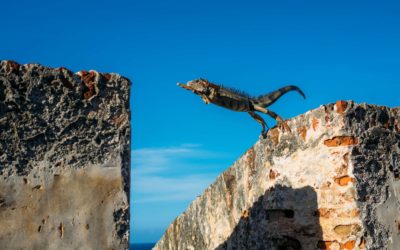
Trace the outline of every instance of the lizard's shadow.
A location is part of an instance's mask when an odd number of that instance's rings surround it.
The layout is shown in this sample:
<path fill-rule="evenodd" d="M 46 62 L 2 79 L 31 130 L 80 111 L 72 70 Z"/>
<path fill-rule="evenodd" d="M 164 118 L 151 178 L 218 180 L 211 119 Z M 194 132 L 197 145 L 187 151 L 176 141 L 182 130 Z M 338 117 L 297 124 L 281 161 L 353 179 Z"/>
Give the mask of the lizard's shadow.
<path fill-rule="evenodd" d="M 248 211 L 244 212 L 242 217 L 232 233 L 228 239 L 217 247 L 216 250 L 259 250 L 263 249 L 268 250 L 297 250 L 301 249 L 305 250 L 314 249 L 318 249 L 318 245 L 322 243 L 322 232 L 319 220 L 317 201 L 317 195 L 315 191 L 310 185 L 299 189 L 294 189 L 280 185 L 276 185 L 259 198 Z"/>

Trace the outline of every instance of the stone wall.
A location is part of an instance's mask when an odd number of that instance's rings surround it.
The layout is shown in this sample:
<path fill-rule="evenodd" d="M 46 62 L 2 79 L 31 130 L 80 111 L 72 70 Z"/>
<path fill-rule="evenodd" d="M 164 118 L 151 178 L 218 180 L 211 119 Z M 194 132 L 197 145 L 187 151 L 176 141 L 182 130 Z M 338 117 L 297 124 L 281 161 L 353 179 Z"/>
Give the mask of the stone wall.
<path fill-rule="evenodd" d="M 335 104 L 323 106 L 287 121 L 293 133 L 283 133 L 276 128 L 269 131 L 267 139 L 261 139 L 242 156 L 196 199 L 190 205 L 168 228 L 154 249 L 258 249 L 395 249 L 399 246 L 400 210 L 399 200 L 400 186 L 400 121 L 399 108 L 390 108 L 350 102 L 339 101 Z"/>
<path fill-rule="evenodd" d="M 36 64 L 20 65 L 12 61 L 0 61 L 0 245 L 2 249 L 128 249 L 129 231 L 130 133 L 130 119 L 129 102 L 130 80 L 115 74 L 102 74 L 95 71 L 82 71 L 74 73 L 64 68 L 53 69 Z"/>

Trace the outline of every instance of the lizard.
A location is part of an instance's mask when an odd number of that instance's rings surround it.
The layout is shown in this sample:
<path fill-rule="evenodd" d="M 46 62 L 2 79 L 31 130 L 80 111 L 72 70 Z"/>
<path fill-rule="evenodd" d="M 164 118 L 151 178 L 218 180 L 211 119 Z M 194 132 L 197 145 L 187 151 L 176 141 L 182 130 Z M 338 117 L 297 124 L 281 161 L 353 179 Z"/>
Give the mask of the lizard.
<path fill-rule="evenodd" d="M 261 124 L 262 128 L 261 135 L 266 138 L 267 131 L 265 127 L 269 128 L 264 119 L 258 114 L 255 112 L 260 112 L 269 115 L 277 121 L 277 126 L 284 131 L 292 132 L 289 127 L 280 116 L 267 108 L 280 98 L 283 95 L 290 91 L 296 91 L 306 99 L 305 95 L 299 87 L 292 85 L 286 86 L 267 94 L 256 97 L 251 96 L 244 92 L 212 83 L 205 79 L 198 79 L 187 82 L 186 85 L 178 82 L 177 85 L 198 95 L 199 95 L 206 104 L 212 103 L 219 106 L 235 111 L 242 112 L 246 112 L 256 121 Z"/>

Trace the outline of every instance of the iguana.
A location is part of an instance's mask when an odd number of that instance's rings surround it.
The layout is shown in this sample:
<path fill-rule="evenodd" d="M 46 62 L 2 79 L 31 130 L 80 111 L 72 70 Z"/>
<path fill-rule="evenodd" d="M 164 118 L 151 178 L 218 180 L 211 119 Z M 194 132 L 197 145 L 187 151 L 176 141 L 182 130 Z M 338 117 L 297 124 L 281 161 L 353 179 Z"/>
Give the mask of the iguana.
<path fill-rule="evenodd" d="M 261 124 L 262 128 L 261 136 L 266 137 L 266 132 L 265 128 L 267 125 L 263 118 L 255 112 L 257 111 L 268 115 L 275 119 L 279 128 L 290 132 L 290 129 L 281 117 L 272 111 L 266 108 L 278 100 L 281 96 L 290 91 L 295 90 L 305 98 L 304 93 L 296 86 L 286 86 L 268 94 L 262 95 L 257 97 L 253 97 L 243 92 L 212 83 L 205 79 L 198 79 L 187 82 L 187 84 L 178 83 L 178 86 L 191 91 L 200 96 L 206 104 L 212 103 L 234 111 L 244 112 L 248 112 L 252 118 Z"/>

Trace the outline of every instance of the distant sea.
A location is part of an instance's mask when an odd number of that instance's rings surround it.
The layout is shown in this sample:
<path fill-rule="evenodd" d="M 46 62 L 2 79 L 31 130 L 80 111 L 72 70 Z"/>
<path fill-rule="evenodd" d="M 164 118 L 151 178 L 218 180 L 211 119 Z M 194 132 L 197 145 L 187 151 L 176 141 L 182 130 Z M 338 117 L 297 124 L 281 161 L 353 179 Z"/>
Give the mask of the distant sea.
<path fill-rule="evenodd" d="M 130 250 L 151 250 L 155 245 L 155 243 L 143 243 L 135 244 L 131 243 L 130 246 Z"/>

